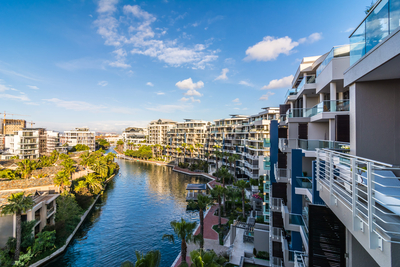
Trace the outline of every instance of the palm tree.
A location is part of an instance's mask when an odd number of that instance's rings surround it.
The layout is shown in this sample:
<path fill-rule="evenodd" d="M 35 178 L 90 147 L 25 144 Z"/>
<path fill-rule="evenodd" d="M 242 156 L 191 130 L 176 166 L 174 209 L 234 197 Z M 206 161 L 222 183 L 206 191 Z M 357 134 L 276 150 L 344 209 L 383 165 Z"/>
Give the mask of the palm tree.
<path fill-rule="evenodd" d="M 76 168 L 73 164 L 74 162 L 70 159 L 66 160 L 60 165 L 63 165 L 64 166 L 63 170 L 72 180 L 72 174 L 75 172 Z"/>
<path fill-rule="evenodd" d="M 16 247 L 15 251 L 14 260 L 19 260 L 21 241 L 21 235 L 22 231 L 21 222 L 21 215 L 27 211 L 27 210 L 32 209 L 35 203 L 34 202 L 30 195 L 24 197 L 24 192 L 20 192 L 11 195 L 8 199 L 8 204 L 2 205 L 1 208 L 1 214 L 3 215 L 12 214 L 16 214 Z"/>
<path fill-rule="evenodd" d="M 177 147 L 176 150 L 178 157 L 178 164 L 179 162 L 179 156 L 182 152 L 181 148 Z"/>
<path fill-rule="evenodd" d="M 195 147 L 197 148 L 198 155 L 198 159 L 200 159 L 200 148 L 203 148 L 204 147 L 203 144 L 197 143 L 196 145 L 195 143 Z"/>
<path fill-rule="evenodd" d="M 236 181 L 235 186 L 237 186 L 240 190 L 241 188 L 242 198 L 242 214 L 244 219 L 245 217 L 245 190 L 248 186 L 247 182 L 243 180 L 241 180 L 237 182 Z"/>
<path fill-rule="evenodd" d="M 181 241 L 181 259 L 182 263 L 186 263 L 187 247 L 187 242 L 191 242 L 192 241 L 195 243 L 199 242 L 201 239 L 200 235 L 193 236 L 193 232 L 196 227 L 197 222 L 186 222 L 182 217 L 180 222 L 175 220 L 170 223 L 170 224 L 173 229 L 175 233 Z M 162 238 L 163 240 L 166 239 L 174 243 L 174 235 L 172 234 L 164 234 Z"/>
<path fill-rule="evenodd" d="M 103 188 L 103 185 L 101 180 L 96 174 L 92 173 L 91 173 L 87 175 L 85 181 L 90 191 L 94 193 L 94 194 L 98 194 Z"/>
<path fill-rule="evenodd" d="M 204 245 L 204 210 L 206 210 L 207 206 L 211 204 L 212 203 L 212 199 L 208 196 L 200 194 L 199 194 L 197 198 L 197 202 L 194 202 L 192 199 L 189 203 L 189 206 L 192 208 L 197 208 L 199 209 L 200 227 L 200 234 L 202 238 L 201 239 L 200 244 L 200 248 L 203 249 Z"/>
<path fill-rule="evenodd" d="M 204 251 L 202 249 L 198 250 L 194 250 L 190 252 L 190 255 L 192 263 L 191 267 L 222 267 L 226 261 L 226 259 L 222 256 L 218 256 L 213 250 L 209 251 Z"/>
<path fill-rule="evenodd" d="M 231 171 L 232 170 L 232 166 L 235 161 L 234 157 L 232 156 L 234 155 L 230 156 L 229 156 L 227 160 L 228 160 Z"/>
<path fill-rule="evenodd" d="M 189 149 L 191 160 L 192 158 L 192 163 L 193 161 L 193 153 L 195 149 L 193 145 L 190 145 L 188 149 Z"/>
<path fill-rule="evenodd" d="M 182 143 L 181 145 L 184 150 L 184 164 L 186 160 L 186 149 L 188 145 L 186 143 Z"/>
<path fill-rule="evenodd" d="M 166 151 L 168 157 L 170 157 L 170 151 L 169 151 L 171 147 L 170 145 L 166 145 L 165 147 Z"/>
<path fill-rule="evenodd" d="M 210 153 L 206 152 L 205 155 L 205 157 L 207 158 L 207 162 L 208 164 L 209 160 Z"/>
<path fill-rule="evenodd" d="M 137 251 L 135 252 L 137 260 L 135 264 L 129 261 L 126 261 L 122 263 L 121 267 L 159 267 L 161 260 L 161 254 L 159 250 L 153 250 L 155 251 L 150 251 L 146 254 L 141 254 L 141 253 Z"/>
<path fill-rule="evenodd" d="M 220 230 L 221 228 L 221 196 L 225 194 L 226 188 L 223 187 L 219 185 L 217 185 L 211 190 L 211 194 L 214 199 L 218 201 L 219 207 L 218 213 L 219 221 L 219 225 L 218 223 Z"/>
<path fill-rule="evenodd" d="M 239 191 L 235 188 L 231 187 L 233 186 L 229 186 L 228 185 L 226 194 L 228 198 L 229 198 L 231 202 L 232 200 L 232 210 L 235 210 L 235 205 L 236 199 L 238 196 Z"/>
<path fill-rule="evenodd" d="M 100 158 L 98 159 L 96 159 L 92 166 L 91 166 L 93 170 L 94 171 L 98 174 L 104 179 L 108 172 L 108 167 L 104 161 Z"/>
<path fill-rule="evenodd" d="M 237 166 L 237 162 L 240 158 L 241 157 L 237 154 L 233 154 L 232 157 L 233 157 L 235 161 L 234 162 L 234 174 L 235 180 L 237 183 L 237 177 L 236 172 Z"/>
<path fill-rule="evenodd" d="M 219 158 L 221 158 L 222 154 L 220 151 L 216 150 L 215 152 L 214 150 L 214 154 L 216 158 L 216 170 L 218 173 L 219 168 L 218 165 Z"/>
<path fill-rule="evenodd" d="M 66 186 L 70 186 L 71 184 L 71 182 L 69 178 L 70 176 L 66 173 L 63 171 L 59 171 L 61 172 L 58 172 L 54 179 L 54 183 L 58 186 L 61 187 L 62 191 L 64 191 Z"/>
<path fill-rule="evenodd" d="M 22 178 L 27 178 L 32 172 L 32 171 L 36 169 L 36 162 L 32 161 L 28 159 L 25 159 L 20 162 L 18 162 L 18 167 L 19 171 L 21 174 Z"/>

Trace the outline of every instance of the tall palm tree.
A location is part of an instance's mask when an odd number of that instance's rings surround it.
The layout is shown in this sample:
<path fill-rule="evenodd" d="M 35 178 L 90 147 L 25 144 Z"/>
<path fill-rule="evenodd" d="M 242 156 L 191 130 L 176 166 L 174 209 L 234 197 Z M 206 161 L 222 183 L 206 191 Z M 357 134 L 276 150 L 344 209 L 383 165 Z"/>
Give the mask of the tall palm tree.
<path fill-rule="evenodd" d="M 234 159 L 234 174 L 233 172 L 235 179 L 236 183 L 237 181 L 237 177 L 236 172 L 237 166 L 237 162 L 240 158 L 241 157 L 237 154 L 233 154 L 232 156 Z"/>
<path fill-rule="evenodd" d="M 199 242 L 202 238 L 198 235 L 194 236 L 193 232 L 196 227 L 197 222 L 186 222 L 182 217 L 180 222 L 175 220 L 170 223 L 170 224 L 173 229 L 175 233 L 181 241 L 181 259 L 182 263 L 186 263 L 187 247 L 187 242 L 191 242 L 192 241 L 195 243 Z M 166 239 L 169 241 L 174 242 L 174 235 L 172 234 L 164 234 L 162 238 L 163 240 Z"/>
<path fill-rule="evenodd" d="M 87 175 L 85 181 L 89 190 L 95 194 L 97 194 L 103 189 L 103 185 L 101 180 L 95 173 L 91 173 Z"/>
<path fill-rule="evenodd" d="M 198 159 L 200 159 L 200 148 L 203 148 L 204 147 L 203 144 L 197 143 L 196 145 L 195 143 L 195 147 L 197 148 L 198 155 Z"/>
<path fill-rule="evenodd" d="M 193 161 L 193 153 L 195 149 L 193 145 L 190 145 L 188 149 L 189 149 L 191 160 L 192 158 L 192 163 Z"/>
<path fill-rule="evenodd" d="M 200 248 L 203 249 L 204 247 L 204 210 L 206 210 L 207 206 L 211 204 L 212 203 L 212 199 L 208 196 L 200 194 L 199 194 L 196 202 L 192 200 L 189 202 L 189 206 L 192 208 L 197 208 L 199 209 L 200 227 L 200 234 L 202 238 L 201 239 L 200 244 Z"/>
<path fill-rule="evenodd" d="M 32 171 L 36 169 L 36 162 L 28 159 L 25 159 L 20 162 L 18 162 L 18 169 L 21 174 L 22 178 L 27 178 L 32 172 Z"/>
<path fill-rule="evenodd" d="M 56 176 L 55 176 L 53 180 L 56 185 L 60 187 L 62 191 L 64 191 L 66 186 L 70 186 L 71 184 L 71 182 L 69 178 L 71 176 L 63 171 L 59 171 Z"/>
<path fill-rule="evenodd" d="M 239 180 L 239 181 L 235 183 L 235 187 L 236 186 L 241 190 L 242 196 L 242 213 L 244 219 L 245 217 L 245 190 L 248 186 L 248 184 L 247 182 L 243 180 Z"/>
<path fill-rule="evenodd" d="M 169 145 L 167 145 L 165 146 L 167 157 L 170 157 L 171 154 L 170 151 L 171 146 Z"/>
<path fill-rule="evenodd" d="M 73 161 L 71 160 L 66 160 L 61 164 L 64 166 L 63 170 L 70 178 L 71 180 L 72 178 L 72 174 L 75 172 L 76 168 L 73 164 Z"/>
<path fill-rule="evenodd" d="M 227 189 L 219 185 L 216 185 L 211 191 L 211 196 L 217 201 L 219 205 L 218 216 L 219 217 L 218 222 L 219 227 L 221 230 L 221 198 L 225 192 L 226 190 Z"/>
<path fill-rule="evenodd" d="M 222 156 L 222 152 L 218 151 L 220 150 L 215 150 L 217 151 L 214 151 L 214 154 L 216 158 L 216 169 L 217 173 L 219 169 L 218 162 L 219 160 Z"/>
<path fill-rule="evenodd" d="M 186 160 L 186 148 L 189 146 L 185 143 L 182 143 L 181 146 L 184 150 L 184 164 Z"/>
<path fill-rule="evenodd" d="M 3 215 L 12 214 L 16 214 L 16 247 L 15 251 L 14 260 L 19 260 L 21 241 L 21 235 L 22 231 L 21 222 L 21 215 L 34 206 L 34 202 L 30 195 L 24 197 L 24 192 L 20 192 L 11 195 L 7 200 L 9 204 L 1 205 L 1 214 Z"/>
<path fill-rule="evenodd" d="M 178 160 L 178 164 L 179 162 L 179 156 L 182 152 L 181 148 L 177 147 L 176 150 L 178 157 L 177 156 Z"/>
<path fill-rule="evenodd" d="M 94 163 L 93 163 L 91 167 L 92 167 L 93 171 L 94 171 L 98 174 L 103 178 L 105 178 L 108 172 L 108 167 L 106 163 L 101 158 L 97 158 L 99 159 L 96 159 Z"/>

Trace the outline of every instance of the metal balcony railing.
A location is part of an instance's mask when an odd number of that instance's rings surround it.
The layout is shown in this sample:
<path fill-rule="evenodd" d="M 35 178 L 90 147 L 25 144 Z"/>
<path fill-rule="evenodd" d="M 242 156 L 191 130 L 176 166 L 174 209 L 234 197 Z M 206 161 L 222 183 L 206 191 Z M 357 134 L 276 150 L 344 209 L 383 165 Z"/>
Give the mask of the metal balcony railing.
<path fill-rule="evenodd" d="M 372 249 L 379 249 L 383 250 L 383 241 L 396 243 L 400 244 L 400 178 L 395 176 L 394 171 L 399 171 L 400 169 L 392 165 L 327 149 L 317 150 L 316 173 L 316 178 L 318 182 L 319 189 L 327 190 L 329 193 L 329 200 L 328 205 L 337 206 L 338 201 L 350 212 L 353 219 L 353 231 L 362 231 L 369 235 L 369 247 Z M 363 230 L 365 225 L 368 230 Z"/>

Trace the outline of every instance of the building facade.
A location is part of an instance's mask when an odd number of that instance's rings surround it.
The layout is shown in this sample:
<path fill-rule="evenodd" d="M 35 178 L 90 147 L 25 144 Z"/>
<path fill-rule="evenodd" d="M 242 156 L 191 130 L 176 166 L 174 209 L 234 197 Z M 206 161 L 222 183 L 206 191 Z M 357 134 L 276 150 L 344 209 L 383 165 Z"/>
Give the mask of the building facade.
<path fill-rule="evenodd" d="M 87 128 L 77 128 L 74 130 L 68 131 L 64 131 L 65 144 L 66 142 L 70 148 L 78 144 L 80 144 L 88 146 L 91 151 L 95 151 L 95 131 L 91 131 Z"/>
<path fill-rule="evenodd" d="M 167 139 L 168 133 L 170 129 L 176 126 L 176 122 L 171 120 L 165 119 L 159 119 L 150 122 L 147 128 L 148 132 L 148 143 L 153 145 L 157 144 L 162 145 L 166 145 L 168 141 Z"/>
<path fill-rule="evenodd" d="M 26 128 L 26 120 L 10 119 L 1 119 L 1 124 L 2 134 L 5 135 L 14 135 L 14 132 L 19 131 L 25 128 Z"/>
<path fill-rule="evenodd" d="M 122 134 L 122 139 L 124 143 L 124 151 L 129 150 L 135 150 L 139 148 L 139 145 L 146 145 L 147 141 L 146 136 L 147 130 L 146 128 L 134 127 L 129 127 L 124 130 Z"/>

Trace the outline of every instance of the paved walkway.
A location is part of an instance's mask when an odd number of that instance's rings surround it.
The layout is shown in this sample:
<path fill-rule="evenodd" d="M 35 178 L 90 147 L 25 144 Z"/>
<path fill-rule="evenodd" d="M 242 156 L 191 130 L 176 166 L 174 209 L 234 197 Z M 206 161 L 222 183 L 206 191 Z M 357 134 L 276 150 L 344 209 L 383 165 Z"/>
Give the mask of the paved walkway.
<path fill-rule="evenodd" d="M 174 165 L 173 171 L 174 171 L 182 173 L 189 175 L 203 176 L 213 180 L 206 184 L 212 189 L 217 185 L 218 185 L 222 186 L 223 184 L 216 181 L 218 178 L 214 176 L 207 173 L 201 172 L 195 172 L 185 169 L 175 166 Z"/>
<path fill-rule="evenodd" d="M 217 211 L 218 205 L 215 205 L 211 207 L 211 208 L 204 219 L 204 238 L 207 239 L 218 240 L 218 233 L 213 230 L 211 226 L 216 225 L 218 224 L 218 216 L 213 215 L 216 209 Z M 228 222 L 228 219 L 224 218 L 221 218 L 221 224 L 224 224 Z M 195 235 L 199 234 L 200 232 L 200 226 L 195 233 Z"/>

